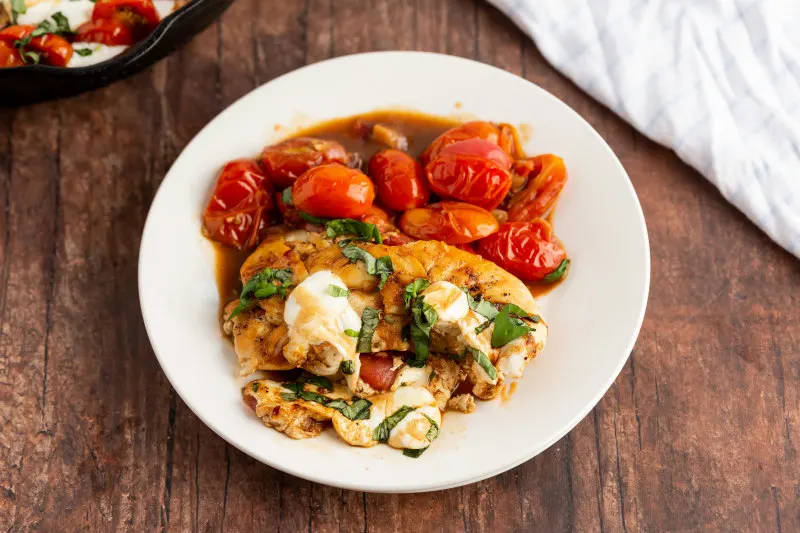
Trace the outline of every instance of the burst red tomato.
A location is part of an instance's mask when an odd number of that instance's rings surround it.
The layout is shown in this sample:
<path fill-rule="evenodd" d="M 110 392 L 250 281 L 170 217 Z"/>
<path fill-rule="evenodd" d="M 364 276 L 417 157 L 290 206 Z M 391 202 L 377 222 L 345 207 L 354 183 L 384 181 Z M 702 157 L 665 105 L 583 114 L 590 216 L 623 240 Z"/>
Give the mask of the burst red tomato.
<path fill-rule="evenodd" d="M 160 17 L 152 0 L 96 0 L 92 15 L 92 21 L 113 19 L 124 24 L 133 32 L 136 39 L 144 37 L 154 30 L 160 22 Z"/>
<path fill-rule="evenodd" d="M 386 355 L 370 354 L 361 354 L 359 358 L 360 362 L 360 378 L 377 391 L 385 391 L 390 390 L 399 369 L 393 369 L 394 363 L 391 353 L 387 351 Z"/>
<path fill-rule="evenodd" d="M 418 239 L 429 240 L 438 240 L 454 245 L 471 242 L 485 237 L 497 231 L 499 224 L 490 212 L 475 205 L 457 202 L 442 202 L 437 204 L 431 204 L 427 207 L 408 210 L 402 216 L 399 223 L 402 230 L 409 235 Z"/>
<path fill-rule="evenodd" d="M 230 162 L 223 169 L 217 181 L 214 192 L 206 208 L 204 215 L 204 229 L 207 236 L 220 243 L 242 249 L 254 247 L 264 235 L 269 223 L 269 215 L 273 208 L 273 203 L 271 186 L 258 165 L 252 160 L 243 159 Z"/>
<path fill-rule="evenodd" d="M 314 216 L 324 218 L 358 218 L 365 214 L 373 204 L 375 193 L 372 181 L 360 171 L 337 164 L 327 164 L 311 168 L 294 181 L 292 185 L 292 193 L 294 204 L 299 210 Z"/>
<path fill-rule="evenodd" d="M 478 251 L 483 257 L 492 261 L 521 279 L 531 281 L 540 281 L 546 276 L 554 271 L 566 257 L 566 253 L 563 247 L 553 234 L 550 224 L 541 219 L 537 219 L 532 222 L 511 222 L 502 224 L 496 233 L 478 242 Z"/>
<path fill-rule="evenodd" d="M 448 130 L 435 139 L 420 156 L 419 160 L 423 167 L 438 156 L 442 149 L 449 145 L 460 141 L 477 138 L 487 140 L 497 145 L 499 137 L 498 129 L 493 123 L 482 121 L 476 121 L 472 122 L 468 122 Z"/>
<path fill-rule="evenodd" d="M 119 20 L 111 19 L 99 19 L 86 22 L 77 28 L 76 35 L 73 41 L 80 42 L 90 42 L 103 44 L 109 46 L 121 45 L 125 46 L 133 44 L 135 42 L 132 30 L 125 24 Z"/>
<path fill-rule="evenodd" d="M 390 149 L 376 153 L 369 162 L 369 174 L 375 183 L 377 195 L 383 204 L 394 211 L 404 211 L 408 209 L 425 205 L 429 198 L 430 194 L 424 180 L 422 168 L 413 158 L 406 153 L 395 149 Z"/>
<path fill-rule="evenodd" d="M 454 154 L 474 157 L 489 160 L 499 165 L 507 170 L 511 168 L 512 160 L 508 154 L 495 143 L 484 139 L 475 138 L 456 142 L 445 147 L 440 151 L 439 156 L 450 154 Z"/>
<path fill-rule="evenodd" d="M 0 68 L 9 67 L 21 66 L 25 64 L 18 50 L 11 44 L 4 41 L 0 41 Z"/>
<path fill-rule="evenodd" d="M 514 171 L 518 173 L 529 172 L 527 185 L 523 189 L 512 196 L 509 202 L 508 217 L 510 221 L 529 221 L 544 216 L 554 205 L 567 180 L 567 172 L 563 160 L 555 155 L 548 154 L 538 156 L 516 163 Z"/>
<path fill-rule="evenodd" d="M 425 172 L 431 189 L 440 196 L 452 198 L 468 202 L 489 210 L 494 209 L 504 200 L 511 186 L 512 177 L 509 171 L 495 161 L 479 157 L 457 153 L 447 153 L 443 152 L 426 166 Z"/>
<path fill-rule="evenodd" d="M 300 176 L 310 169 L 320 165 L 334 163 L 347 164 L 348 156 L 344 147 L 339 142 L 306 137 L 301 137 L 284 141 L 264 148 L 261 157 L 261 162 L 268 176 L 275 186 L 281 188 L 288 187 Z"/>
<path fill-rule="evenodd" d="M 50 65 L 61 67 L 66 67 L 74 52 L 70 43 L 60 36 L 53 34 L 45 34 L 31 39 L 29 43 L 25 45 L 24 50 L 35 53 L 40 55 L 40 62 Z M 36 27 L 29 25 L 16 25 L 0 30 L 0 40 L 12 46 L 14 45 L 14 41 L 23 39 L 31 35 Z M 24 52 L 20 51 L 21 58 L 25 57 Z"/>

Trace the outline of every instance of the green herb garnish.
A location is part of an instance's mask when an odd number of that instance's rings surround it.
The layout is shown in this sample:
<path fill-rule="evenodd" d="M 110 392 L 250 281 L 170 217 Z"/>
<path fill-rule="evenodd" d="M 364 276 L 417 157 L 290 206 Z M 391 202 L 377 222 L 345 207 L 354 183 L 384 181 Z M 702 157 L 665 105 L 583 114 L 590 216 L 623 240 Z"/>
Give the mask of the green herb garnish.
<path fill-rule="evenodd" d="M 327 378 L 322 376 L 318 376 L 311 374 L 304 374 L 296 381 L 299 383 L 308 383 L 317 386 L 318 388 L 333 391 L 333 385 L 331 381 Z"/>
<path fill-rule="evenodd" d="M 439 434 L 439 427 L 437 423 L 430 417 L 426 413 L 422 413 L 425 418 L 430 422 L 431 426 L 429 430 L 426 434 L 426 438 L 430 443 L 437 438 Z"/>
<path fill-rule="evenodd" d="M 412 320 L 410 328 L 410 336 L 414 345 L 416 357 L 405 362 L 410 366 L 419 368 L 424 366 L 429 356 L 430 333 L 438 318 L 438 314 L 434 308 L 424 301 L 424 298 L 415 298 L 412 308 Z"/>
<path fill-rule="evenodd" d="M 356 350 L 360 353 L 366 353 L 371 352 L 372 338 L 379 322 L 380 311 L 370 307 L 365 307 L 361 315 L 362 326 L 358 336 L 358 340 Z"/>
<path fill-rule="evenodd" d="M 281 195 L 281 199 L 286 206 L 294 206 L 292 192 L 292 188 L 288 187 L 282 191 Z"/>
<path fill-rule="evenodd" d="M 328 238 L 334 238 L 341 235 L 354 235 L 357 237 L 343 240 L 338 243 L 342 248 L 354 240 L 361 241 L 373 241 L 379 245 L 383 242 L 382 237 L 376 225 L 359 221 L 352 219 L 336 219 L 328 221 L 325 225 L 326 227 L 326 234 Z"/>
<path fill-rule="evenodd" d="M 327 291 L 330 296 L 337 297 L 346 297 L 350 295 L 350 291 L 337 285 L 329 284 Z"/>
<path fill-rule="evenodd" d="M 527 318 L 536 323 L 540 321 L 540 316 L 529 314 L 515 304 L 506 304 L 495 319 L 495 326 L 492 335 L 491 344 L 493 348 L 498 348 L 507 344 L 512 341 L 536 329 L 526 325 L 520 318 Z"/>
<path fill-rule="evenodd" d="M 495 306 L 491 302 L 484 300 L 482 295 L 479 294 L 477 297 L 473 297 L 468 288 L 464 287 L 459 288 L 466 294 L 470 308 L 479 314 L 492 321 L 497 316 L 498 312 Z"/>
<path fill-rule="evenodd" d="M 547 283 L 552 283 L 562 278 L 565 274 L 570 264 L 570 259 L 563 259 L 556 269 L 552 272 L 544 277 L 543 281 Z"/>
<path fill-rule="evenodd" d="M 254 392 L 258 392 L 259 388 L 259 384 L 258 382 L 254 382 L 252 385 L 252 391 Z"/>
<path fill-rule="evenodd" d="M 422 278 L 418 278 L 406 286 L 403 297 L 406 309 L 410 309 L 412 301 L 417 297 L 419 293 L 423 291 L 430 286 L 430 282 L 426 279 Z"/>
<path fill-rule="evenodd" d="M 393 265 L 390 256 L 384 256 L 377 259 L 365 250 L 353 245 L 347 245 L 342 250 L 343 255 L 353 262 L 361 260 L 365 263 L 366 270 L 368 274 L 380 276 L 380 281 L 378 285 L 378 290 L 382 290 L 388 278 L 394 271 Z"/>
<path fill-rule="evenodd" d="M 285 401 L 296 401 L 298 398 L 306 401 L 311 401 L 339 411 L 342 415 L 351 420 L 359 420 L 369 418 L 370 408 L 372 404 L 369 400 L 355 397 L 353 403 L 348 405 L 344 399 L 330 399 L 316 392 L 304 390 L 304 383 L 287 383 L 280 385 L 291 392 L 280 394 Z"/>
<path fill-rule="evenodd" d="M 483 323 L 477 327 L 475 329 L 475 333 L 476 335 L 481 333 L 486 329 L 492 324 L 492 321 L 488 320 Z"/>
<path fill-rule="evenodd" d="M 427 447 L 419 449 L 407 449 L 407 448 L 403 450 L 403 455 L 409 457 L 414 458 L 418 458 L 429 448 Z"/>
<path fill-rule="evenodd" d="M 494 381 L 497 377 L 497 373 L 495 368 L 491 362 L 486 354 L 479 350 L 473 347 L 467 346 L 465 351 L 470 354 L 473 358 L 489 376 Z"/>
<path fill-rule="evenodd" d="M 362 398 L 354 398 L 353 403 L 342 409 L 340 411 L 342 415 L 351 420 L 359 420 L 368 419 L 370 414 L 370 408 L 372 404 L 370 401 Z"/>
<path fill-rule="evenodd" d="M 256 274 L 244 285 L 240 294 L 240 303 L 231 313 L 227 319 L 233 318 L 253 304 L 256 299 L 262 299 L 267 298 L 276 294 L 285 298 L 287 291 L 292 285 L 292 271 L 289 269 L 272 269 L 268 267 L 263 271 Z"/>
<path fill-rule="evenodd" d="M 88 48 L 76 48 L 75 47 L 74 52 L 80 56 L 85 57 L 93 54 L 93 50 L 92 50 Z"/>
<path fill-rule="evenodd" d="M 355 370 L 355 366 L 353 362 L 351 361 L 342 361 L 340 364 L 340 371 L 345 375 L 349 375 L 353 374 Z"/>
<path fill-rule="evenodd" d="M 408 406 L 402 406 L 402 407 L 386 418 L 376 427 L 373 433 L 373 439 L 382 442 L 386 442 L 389 438 L 391 430 L 410 413 L 416 409 Z"/>
<path fill-rule="evenodd" d="M 15 24 L 17 21 L 18 15 L 26 13 L 27 10 L 25 0 L 11 0 L 12 18 Z"/>
<path fill-rule="evenodd" d="M 313 224 L 321 225 L 325 225 L 328 221 L 327 219 L 316 217 L 307 213 L 300 211 L 299 216 L 304 220 Z"/>
<path fill-rule="evenodd" d="M 351 329 L 347 328 L 349 329 L 345 329 L 344 332 L 345 334 L 351 337 L 358 338 L 359 336 L 359 331 L 358 331 Z"/>

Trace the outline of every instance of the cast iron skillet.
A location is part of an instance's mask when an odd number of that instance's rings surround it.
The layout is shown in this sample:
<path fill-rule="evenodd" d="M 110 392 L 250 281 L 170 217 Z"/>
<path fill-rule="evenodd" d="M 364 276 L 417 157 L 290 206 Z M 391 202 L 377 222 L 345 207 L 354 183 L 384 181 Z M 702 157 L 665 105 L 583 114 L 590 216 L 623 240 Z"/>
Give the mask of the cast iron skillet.
<path fill-rule="evenodd" d="M 189 4 L 165 18 L 147 38 L 119 56 L 98 64 L 79 68 L 68 68 L 43 65 L 33 65 L 10 68 L 0 68 L 0 106 L 11 106 L 70 96 L 82 92 L 98 88 L 131 75 L 149 66 L 189 40 L 205 28 L 229 6 L 233 0 L 194 0 Z"/>

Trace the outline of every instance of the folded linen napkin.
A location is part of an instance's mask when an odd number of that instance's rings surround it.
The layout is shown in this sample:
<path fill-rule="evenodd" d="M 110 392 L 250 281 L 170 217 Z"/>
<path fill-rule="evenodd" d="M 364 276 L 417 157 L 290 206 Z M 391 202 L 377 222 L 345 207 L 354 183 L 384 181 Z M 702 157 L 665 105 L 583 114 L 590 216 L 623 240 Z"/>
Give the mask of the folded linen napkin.
<path fill-rule="evenodd" d="M 741 210 L 779 244 L 800 258 L 800 0 L 489 0 L 531 36 L 546 59 L 588 93 L 621 116 L 649 138 L 673 149 L 678 156 L 714 183 L 726 199 Z"/>

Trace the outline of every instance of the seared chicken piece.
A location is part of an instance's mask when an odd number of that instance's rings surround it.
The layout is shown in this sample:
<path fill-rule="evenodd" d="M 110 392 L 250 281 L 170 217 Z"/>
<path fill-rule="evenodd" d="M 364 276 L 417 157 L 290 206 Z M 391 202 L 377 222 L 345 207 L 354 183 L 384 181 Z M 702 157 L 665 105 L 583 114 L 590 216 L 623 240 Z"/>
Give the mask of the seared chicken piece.
<path fill-rule="evenodd" d="M 451 398 L 447 403 L 447 408 L 451 410 L 458 411 L 465 413 L 472 413 L 476 407 L 475 397 L 470 394 L 461 394 Z"/>

